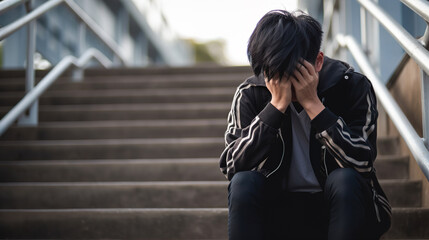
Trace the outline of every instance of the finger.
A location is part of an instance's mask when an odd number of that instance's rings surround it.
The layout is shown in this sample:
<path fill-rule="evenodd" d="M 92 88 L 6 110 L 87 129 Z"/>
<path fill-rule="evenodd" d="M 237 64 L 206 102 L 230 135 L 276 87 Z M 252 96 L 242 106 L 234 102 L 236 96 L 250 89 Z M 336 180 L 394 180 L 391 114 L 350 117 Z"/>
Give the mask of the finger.
<path fill-rule="evenodd" d="M 275 80 L 273 79 L 264 78 L 266 85 L 271 85 L 275 84 Z"/>
<path fill-rule="evenodd" d="M 305 67 L 309 73 L 310 75 L 314 76 L 316 73 L 314 66 L 307 61 L 305 60 L 302 62 Z"/>
<path fill-rule="evenodd" d="M 294 78 L 299 82 L 303 83 L 305 81 L 304 77 L 300 71 L 296 69 L 294 71 L 294 75 L 291 77 Z"/>
<path fill-rule="evenodd" d="M 286 86 L 291 85 L 291 80 L 290 82 L 289 78 L 285 78 L 279 83 Z"/>
<path fill-rule="evenodd" d="M 311 78 L 311 76 L 309 72 L 305 66 L 299 63 L 297 66 L 298 71 L 300 72 L 304 80 L 307 80 Z"/>
<path fill-rule="evenodd" d="M 289 78 L 291 82 L 295 89 L 299 88 L 303 85 L 294 77 L 291 77 Z"/>
<path fill-rule="evenodd" d="M 270 79 L 269 83 L 272 85 L 278 85 L 279 83 L 280 82 L 276 79 Z"/>
<path fill-rule="evenodd" d="M 288 80 L 288 76 L 285 74 L 284 73 L 280 81 L 281 82 L 287 82 Z"/>

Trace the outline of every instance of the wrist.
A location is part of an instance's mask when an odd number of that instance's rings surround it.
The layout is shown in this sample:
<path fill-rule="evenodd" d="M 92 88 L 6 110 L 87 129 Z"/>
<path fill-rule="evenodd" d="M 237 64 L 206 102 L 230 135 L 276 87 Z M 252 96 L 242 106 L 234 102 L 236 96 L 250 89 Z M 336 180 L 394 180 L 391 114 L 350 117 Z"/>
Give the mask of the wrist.
<path fill-rule="evenodd" d="M 321 112 L 326 108 L 318 98 L 317 101 L 315 101 L 309 102 L 301 106 L 304 108 L 311 120 L 313 119 Z"/>
<path fill-rule="evenodd" d="M 270 103 L 276 108 L 283 113 L 285 113 L 286 110 L 289 104 L 289 103 L 282 101 L 284 102 L 272 100 L 271 101 Z"/>

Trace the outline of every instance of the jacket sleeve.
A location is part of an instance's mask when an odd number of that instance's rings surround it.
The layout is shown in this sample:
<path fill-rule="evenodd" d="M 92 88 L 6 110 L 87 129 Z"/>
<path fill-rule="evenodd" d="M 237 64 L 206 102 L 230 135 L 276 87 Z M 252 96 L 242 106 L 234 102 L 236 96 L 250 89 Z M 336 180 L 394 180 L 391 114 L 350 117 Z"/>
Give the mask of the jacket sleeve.
<path fill-rule="evenodd" d="M 225 148 L 220 157 L 220 167 L 221 171 L 230 181 L 235 173 L 241 171 L 251 170 L 258 166 L 267 156 L 269 152 L 271 143 L 276 139 L 284 114 L 272 105 L 268 103 L 263 110 L 258 113 L 254 103 L 255 99 L 253 95 L 252 85 L 242 84 L 236 91 L 228 117 L 228 126 L 225 135 Z"/>
<path fill-rule="evenodd" d="M 377 111 L 375 95 L 371 84 L 364 76 L 358 75 L 362 80 L 347 89 L 350 89 L 346 103 L 350 103 L 343 117 L 336 116 L 333 112 L 326 108 L 317 116 L 312 120 L 312 124 L 317 130 L 316 138 L 324 145 L 340 167 L 354 167 L 358 172 L 365 173 L 371 172 L 373 164 L 377 154 L 376 145 L 376 132 L 378 112 Z"/>

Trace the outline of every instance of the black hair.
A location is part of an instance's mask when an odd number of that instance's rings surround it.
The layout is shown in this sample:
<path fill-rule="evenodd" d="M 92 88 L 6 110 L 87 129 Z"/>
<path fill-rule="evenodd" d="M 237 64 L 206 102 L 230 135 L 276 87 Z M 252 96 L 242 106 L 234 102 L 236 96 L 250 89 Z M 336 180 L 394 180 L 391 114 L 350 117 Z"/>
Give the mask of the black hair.
<path fill-rule="evenodd" d="M 291 76 L 294 70 L 302 58 L 314 64 L 320 49 L 322 38 L 322 33 L 321 25 L 315 19 L 301 11 L 290 12 L 283 10 L 272 10 L 263 16 L 258 23 L 249 40 L 248 45 L 247 54 L 254 73 L 257 77 L 262 71 L 269 80 L 275 77 L 282 78 L 283 75 Z"/>

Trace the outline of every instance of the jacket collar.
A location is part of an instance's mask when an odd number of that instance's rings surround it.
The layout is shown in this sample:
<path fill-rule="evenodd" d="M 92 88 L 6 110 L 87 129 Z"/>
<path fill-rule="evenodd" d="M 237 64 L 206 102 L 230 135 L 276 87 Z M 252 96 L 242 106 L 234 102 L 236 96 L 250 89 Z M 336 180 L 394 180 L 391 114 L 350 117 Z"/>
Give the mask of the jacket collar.
<path fill-rule="evenodd" d="M 324 92 L 335 85 L 344 78 L 345 75 L 354 71 L 354 69 L 348 64 L 339 60 L 335 60 L 325 56 L 323 65 L 322 69 L 319 73 L 319 84 L 317 89 L 319 94 L 323 93 Z"/>

